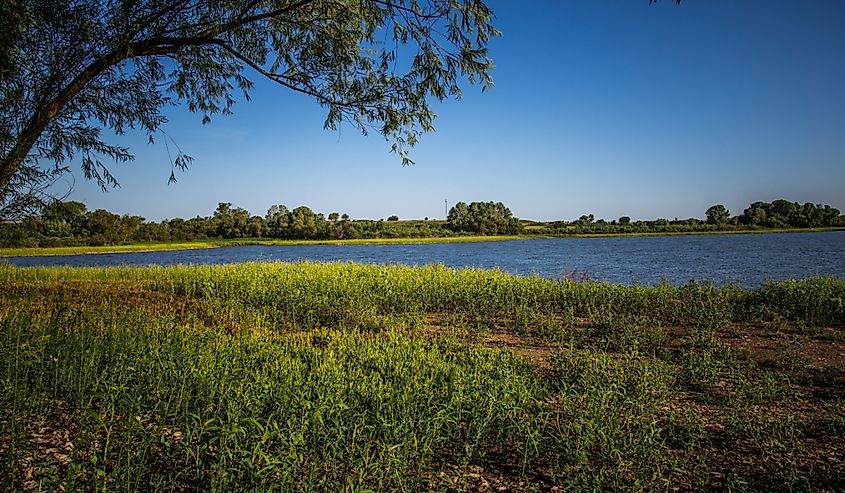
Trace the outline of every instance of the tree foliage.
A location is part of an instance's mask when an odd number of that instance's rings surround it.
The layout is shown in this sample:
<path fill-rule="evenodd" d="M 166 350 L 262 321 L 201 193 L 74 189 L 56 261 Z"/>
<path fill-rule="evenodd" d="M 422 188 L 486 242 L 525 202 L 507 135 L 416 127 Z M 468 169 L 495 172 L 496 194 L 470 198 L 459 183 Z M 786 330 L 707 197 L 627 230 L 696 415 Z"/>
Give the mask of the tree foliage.
<path fill-rule="evenodd" d="M 713 224 L 722 225 L 727 223 L 730 219 L 730 214 L 723 204 L 718 204 L 710 207 L 705 213 L 706 219 L 708 224 Z"/>
<path fill-rule="evenodd" d="M 510 210 L 500 202 L 495 202 L 473 202 L 468 205 L 463 202 L 459 202 L 449 210 L 447 221 L 447 226 L 452 230 L 486 235 L 497 234 L 518 234 L 521 230 L 521 225 L 518 219 L 514 218 Z"/>
<path fill-rule="evenodd" d="M 534 234 L 564 235 L 569 234 L 638 233 L 667 233 L 752 230 L 768 228 L 804 228 L 837 227 L 845 226 L 845 217 L 840 216 L 840 211 L 828 205 L 807 203 L 801 204 L 781 199 L 771 203 L 757 202 L 751 204 L 740 216 L 731 216 L 725 205 L 717 204 L 708 208 L 705 212 L 705 220 L 693 218 L 671 220 L 664 218 L 633 221 L 628 215 L 609 222 L 600 219 L 596 220 L 592 214 L 586 214 L 573 221 L 556 221 L 533 227 L 526 232 Z"/>
<path fill-rule="evenodd" d="M 717 224 L 696 218 L 646 221 L 633 221 L 627 216 L 608 222 L 589 213 L 574 221 L 530 222 L 530 226 L 523 228 L 522 222 L 512 217 L 508 208 L 502 204 L 493 202 L 457 203 L 449 213 L 449 221 L 388 221 L 359 219 L 353 220 L 346 214 L 331 213 L 326 216 L 303 205 L 292 210 L 281 204 L 271 206 L 265 216 L 251 216 L 249 212 L 228 202 L 221 202 L 211 216 L 149 222 L 138 216 L 114 214 L 104 210 L 89 211 L 82 202 L 54 202 L 44 207 L 40 215 L 31 215 L 16 223 L 0 223 L 0 247 L 96 245 L 141 242 L 189 241 L 222 238 L 339 239 L 372 238 L 415 238 L 451 236 L 473 234 L 508 234 L 523 233 L 545 235 L 608 233 L 658 233 L 756 230 L 770 228 L 845 227 L 845 216 L 841 216 L 839 210 L 828 205 L 792 202 L 779 200 L 772 203 L 755 202 L 739 216 L 730 217 L 726 223 Z"/>
<path fill-rule="evenodd" d="M 809 227 L 834 226 L 839 224 L 840 211 L 828 205 L 807 203 L 801 204 L 780 199 L 771 203 L 763 202 L 754 202 L 737 218 L 741 223 L 753 226 L 781 228 L 786 227 Z"/>
<path fill-rule="evenodd" d="M 389 221 L 360 219 L 352 220 L 348 214 L 335 212 L 326 215 L 315 212 L 305 205 L 290 209 L 281 203 L 271 206 L 264 217 L 252 215 L 246 210 L 227 202 L 221 202 L 210 216 L 186 219 L 175 218 L 158 222 L 146 221 L 139 216 L 119 215 L 103 210 L 89 211 L 84 203 L 56 201 L 46 206 L 39 215 L 31 215 L 16 223 L 0 223 L 0 246 L 7 247 L 69 246 L 82 245 L 108 245 L 136 242 L 156 242 L 246 238 L 311 239 L 400 238 L 417 238 L 454 236 L 473 233 L 469 231 L 458 231 L 448 228 L 443 221 Z"/>
<path fill-rule="evenodd" d="M 78 158 L 85 176 L 105 187 L 116 184 L 107 164 L 133 159 L 129 149 L 105 141 L 103 129 L 120 134 L 135 128 L 147 133 L 151 141 L 164 135 L 159 131 L 166 121 L 162 110 L 169 104 L 183 104 L 207 122 L 215 115 L 231 113 L 238 94 L 248 99 L 254 76 L 264 77 L 289 90 L 308 95 L 326 109 L 325 128 L 334 129 L 346 121 L 364 133 L 374 130 L 388 138 L 405 164 L 410 163 L 407 152 L 422 132 L 431 131 L 434 116 L 428 101 L 460 96 L 462 81 L 490 87 L 492 64 L 485 45 L 498 32 L 491 24 L 493 14 L 482 0 L 253 0 L 241 2 L 210 0 L 3 0 L 0 11 L 0 193 L 23 170 L 43 169 L 48 164 L 55 170 Z M 185 168 L 191 159 L 175 147 L 174 168 Z"/>
<path fill-rule="evenodd" d="M 244 209 L 238 207 L 234 207 L 232 204 L 228 203 L 219 203 L 218 207 L 215 211 L 213 216 L 216 235 L 222 238 L 240 238 L 246 236 L 250 220 L 250 213 Z"/>

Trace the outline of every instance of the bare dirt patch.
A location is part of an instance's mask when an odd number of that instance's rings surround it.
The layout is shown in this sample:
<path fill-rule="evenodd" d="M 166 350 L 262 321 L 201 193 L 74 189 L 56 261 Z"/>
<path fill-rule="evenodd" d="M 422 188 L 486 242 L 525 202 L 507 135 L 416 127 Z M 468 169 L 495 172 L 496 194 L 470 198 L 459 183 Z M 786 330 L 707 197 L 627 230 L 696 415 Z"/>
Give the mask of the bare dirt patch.
<path fill-rule="evenodd" d="M 422 334 L 429 337 L 448 335 L 459 337 L 469 343 L 478 343 L 487 347 L 507 350 L 522 358 L 535 367 L 546 370 L 551 368 L 551 356 L 555 346 L 539 338 L 529 338 L 499 329 L 491 332 L 470 330 L 465 327 L 455 326 L 447 322 L 437 315 L 429 314 L 423 318 Z"/>
<path fill-rule="evenodd" d="M 486 346 L 491 347 L 505 349 L 525 359 L 533 365 L 543 369 L 547 369 L 551 368 L 551 357 L 553 349 L 547 345 L 533 344 L 525 339 L 510 333 L 495 333 L 484 336 L 483 342 Z"/>
<path fill-rule="evenodd" d="M 0 301 L 0 315 L 16 305 L 25 304 L 34 312 L 48 315 L 69 309 L 88 310 L 92 308 L 105 308 L 112 311 L 138 310 L 150 316 L 175 316 L 180 323 L 184 323 L 191 319 L 196 320 L 208 327 L 222 327 L 233 331 L 235 326 L 232 320 L 215 312 L 195 298 L 159 292 L 141 283 L 126 281 L 98 281 L 93 283 L 82 281 L 65 281 L 61 282 L 41 282 L 9 283 L 0 285 L 0 299 L 9 302 L 7 307 Z"/>
<path fill-rule="evenodd" d="M 732 349 L 746 354 L 759 363 L 773 365 L 793 364 L 799 362 L 815 367 L 839 367 L 845 365 L 845 341 L 834 338 L 835 329 L 817 328 L 810 334 L 793 327 L 780 328 L 769 325 L 757 325 L 749 324 L 730 328 L 717 334 L 722 341 Z"/>

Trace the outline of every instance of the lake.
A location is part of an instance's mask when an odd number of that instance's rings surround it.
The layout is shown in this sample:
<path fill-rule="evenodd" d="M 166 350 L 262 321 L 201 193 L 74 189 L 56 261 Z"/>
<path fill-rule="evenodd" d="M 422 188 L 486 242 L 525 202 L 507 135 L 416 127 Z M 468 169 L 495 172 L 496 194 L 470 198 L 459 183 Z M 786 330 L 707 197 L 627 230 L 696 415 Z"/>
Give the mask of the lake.
<path fill-rule="evenodd" d="M 827 275 L 845 278 L 845 231 L 814 233 L 749 234 L 532 239 L 509 241 L 462 243 L 339 245 L 242 246 L 192 250 L 39 257 L 8 257 L 8 262 L 17 266 L 42 266 L 59 265 L 82 266 L 203 264 L 278 261 L 354 262 L 415 265 L 437 263 L 458 268 L 464 267 L 497 268 L 519 275 L 535 275 L 559 279 L 565 275 L 624 284 L 655 284 L 665 280 L 673 284 L 683 284 L 693 280 L 705 280 L 720 284 L 737 283 L 745 287 L 755 287 L 764 281 Z"/>

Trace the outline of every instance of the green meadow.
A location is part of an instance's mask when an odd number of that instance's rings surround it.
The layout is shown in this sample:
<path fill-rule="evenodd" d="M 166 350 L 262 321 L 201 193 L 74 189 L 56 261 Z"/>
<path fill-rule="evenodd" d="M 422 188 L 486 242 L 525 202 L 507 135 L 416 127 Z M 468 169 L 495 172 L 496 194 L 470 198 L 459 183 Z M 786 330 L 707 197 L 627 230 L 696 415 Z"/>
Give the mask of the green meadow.
<path fill-rule="evenodd" d="M 693 283 L 683 286 L 629 286 L 517 276 L 486 270 L 347 264 L 279 263 L 220 266 L 117 268 L 0 268 L 0 489 L 8 491 L 584 491 L 838 491 L 845 485 L 845 281 L 828 277 L 770 283 L 753 290 Z"/>

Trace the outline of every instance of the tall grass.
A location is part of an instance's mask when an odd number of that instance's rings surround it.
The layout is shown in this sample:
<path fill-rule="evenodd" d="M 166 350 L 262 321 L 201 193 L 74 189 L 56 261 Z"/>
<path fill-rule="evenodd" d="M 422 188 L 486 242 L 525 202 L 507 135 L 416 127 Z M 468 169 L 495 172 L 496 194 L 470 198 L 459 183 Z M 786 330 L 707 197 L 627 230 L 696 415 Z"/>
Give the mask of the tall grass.
<path fill-rule="evenodd" d="M 681 485 L 683 489 L 747 486 L 799 488 L 813 482 L 835 489 L 843 485 L 834 466 L 809 475 L 799 465 L 812 452 L 798 415 L 780 412 L 776 421 L 761 419 L 760 407 L 787 400 L 797 407 L 803 398 L 786 375 L 745 363 L 715 335 L 726 327 L 751 321 L 842 327 L 844 281 L 824 278 L 768 284 L 752 291 L 694 283 L 683 286 L 621 286 L 591 282 L 557 281 L 484 270 L 347 264 L 278 263 L 190 267 L 0 268 L 0 490 L 110 490 L 447 491 L 461 482 L 442 473 L 477 466 L 511 478 L 513 489 L 541 489 L 654 491 Z M 428 325 L 431 321 L 465 328 L 478 337 L 491 330 L 540 341 L 551 354 L 549 367 L 535 367 L 512 351 L 471 343 Z M 721 463 L 711 455 L 722 448 L 735 455 L 750 439 L 779 444 L 774 452 L 754 449 L 756 459 L 776 473 L 759 477 L 739 460 L 723 481 L 709 475 Z M 816 406 L 824 411 L 813 429 L 841 430 L 845 415 L 826 406 Z M 683 341 L 670 340 L 680 326 L 686 332 Z M 701 413 L 722 405 L 715 417 Z M 707 424 L 721 418 L 722 429 Z"/>
<path fill-rule="evenodd" d="M 73 464 L 83 469 L 40 485 L 48 490 L 63 482 L 70 488 L 156 490 L 178 485 L 202 490 L 279 489 L 290 491 L 339 490 L 417 490 L 423 487 L 421 472 L 447 459 L 462 462 L 483 460 L 488 453 L 507 452 L 528 461 L 535 445 L 526 429 L 538 427 L 539 385 L 525 364 L 506 351 L 484 351 L 395 334 L 374 335 L 353 331 L 322 330 L 281 336 L 277 334 L 232 335 L 199 327 L 180 327 L 167 317 L 155 319 L 131 310 L 123 313 L 54 313 L 44 318 L 21 313 L 8 314 L 0 323 L 3 368 L 4 417 L 13 421 L 3 432 L 25 443 L 29 415 L 49 416 L 63 408 L 70 411 L 60 419 L 81 432 L 74 435 Z M 6 450 L 9 465 L 21 467 L 24 455 Z"/>
<path fill-rule="evenodd" d="M 521 277 L 494 270 L 470 269 L 455 270 L 444 266 L 365 265 L 350 263 L 301 263 L 257 263 L 221 266 L 84 268 L 16 268 L 0 265 L 0 282 L 55 281 L 120 282 L 144 286 L 169 295 L 209 300 L 220 300 L 258 309 L 272 325 L 290 324 L 309 327 L 361 322 L 361 318 L 386 315 L 409 316 L 441 311 L 488 317 L 515 317 L 527 314 L 548 314 L 596 319 L 611 317 L 647 317 L 667 323 L 720 326 L 733 321 L 783 319 L 811 324 L 840 326 L 845 320 L 845 281 L 832 278 L 817 278 L 768 283 L 752 291 L 695 282 L 679 287 L 666 284 L 654 286 L 627 286 L 596 282 L 557 281 L 533 276 Z"/>

